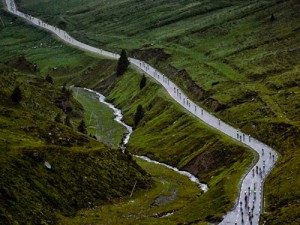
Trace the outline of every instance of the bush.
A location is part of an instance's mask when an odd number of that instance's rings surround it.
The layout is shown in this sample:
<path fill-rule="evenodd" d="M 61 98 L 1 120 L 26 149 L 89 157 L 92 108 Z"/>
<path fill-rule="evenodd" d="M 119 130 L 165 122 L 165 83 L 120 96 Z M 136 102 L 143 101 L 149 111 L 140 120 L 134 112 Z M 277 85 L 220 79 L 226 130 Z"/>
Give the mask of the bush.
<path fill-rule="evenodd" d="M 62 87 L 62 91 L 65 95 L 66 98 L 69 99 L 71 98 L 73 93 L 72 89 L 68 88 L 67 87 L 65 82 Z"/>
<path fill-rule="evenodd" d="M 70 89 L 66 89 L 65 91 L 65 95 L 67 99 L 70 99 L 72 97 L 73 91 Z"/>

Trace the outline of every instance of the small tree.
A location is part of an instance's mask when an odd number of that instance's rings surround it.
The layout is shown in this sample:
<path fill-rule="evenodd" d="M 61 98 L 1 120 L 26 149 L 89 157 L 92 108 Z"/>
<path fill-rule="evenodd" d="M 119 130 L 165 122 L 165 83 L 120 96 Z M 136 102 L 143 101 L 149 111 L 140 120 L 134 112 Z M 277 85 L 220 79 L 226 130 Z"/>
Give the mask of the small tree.
<path fill-rule="evenodd" d="M 275 17 L 273 13 L 270 18 L 270 20 L 272 23 L 275 19 Z"/>
<path fill-rule="evenodd" d="M 116 74 L 118 75 L 116 76 L 122 76 L 127 70 L 130 63 L 128 59 L 127 54 L 125 50 L 122 50 L 120 56 L 119 60 L 118 61 Z"/>
<path fill-rule="evenodd" d="M 53 83 L 53 78 L 49 75 L 48 74 L 45 78 L 45 79 L 48 83 L 53 84 L 54 82 Z"/>
<path fill-rule="evenodd" d="M 19 86 L 16 86 L 12 94 L 11 93 L 11 97 L 12 101 L 13 101 L 18 104 L 19 104 L 19 103 L 22 99 L 23 98 L 22 93 L 22 92 Z"/>
<path fill-rule="evenodd" d="M 135 125 L 136 128 L 137 126 L 144 116 L 144 110 L 142 106 L 143 105 L 138 105 L 135 115 L 134 119 Z"/>
<path fill-rule="evenodd" d="M 146 85 L 146 78 L 144 74 L 143 74 L 142 78 L 140 82 L 140 90 L 144 88 Z"/>
<path fill-rule="evenodd" d="M 81 121 L 78 127 L 77 126 L 78 131 L 84 134 L 88 134 L 87 133 L 86 125 L 84 120 L 81 120 Z"/>
<path fill-rule="evenodd" d="M 69 115 L 67 115 L 65 119 L 65 125 L 71 127 L 72 129 L 72 125 L 71 120 Z"/>
<path fill-rule="evenodd" d="M 54 118 L 55 122 L 60 123 L 62 123 L 62 120 L 61 115 L 62 114 L 58 113 L 55 118 L 55 120 Z"/>

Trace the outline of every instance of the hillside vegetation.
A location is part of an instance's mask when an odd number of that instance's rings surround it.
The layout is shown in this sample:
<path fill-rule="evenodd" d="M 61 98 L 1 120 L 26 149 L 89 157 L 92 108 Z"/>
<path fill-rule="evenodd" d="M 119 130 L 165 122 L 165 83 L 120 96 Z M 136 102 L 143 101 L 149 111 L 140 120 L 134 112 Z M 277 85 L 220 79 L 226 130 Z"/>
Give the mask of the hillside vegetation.
<path fill-rule="evenodd" d="M 78 124 L 83 118 L 83 107 L 75 101 L 68 89 L 61 88 L 57 83 L 52 84 L 51 79 L 45 79 L 47 67 L 63 65 L 67 67 L 72 65 L 70 61 L 58 63 L 56 48 L 52 47 L 59 44 L 41 32 L 26 26 L 18 20 L 1 11 L 1 18 L 5 26 L 0 27 L 0 123 L 0 224 L 56 224 L 58 215 L 73 216 L 80 208 L 87 208 L 106 203 L 123 196 L 129 196 L 135 181 L 137 181 L 137 189 L 149 188 L 151 184 L 151 179 L 142 168 L 135 163 L 129 155 L 123 154 L 117 149 L 110 149 L 103 144 L 77 131 Z M 75 51 L 67 47 L 61 47 L 60 52 L 69 59 L 79 57 L 92 60 L 92 58 L 82 55 L 73 56 Z M 10 98 L 17 86 L 21 92 L 21 97 Z M 70 118 L 70 124 L 65 124 L 66 116 Z M 41 40 L 50 45 L 39 45 Z M 61 114 L 61 118 L 56 120 L 57 114 Z M 39 60 L 33 62 L 34 58 Z"/>
<path fill-rule="evenodd" d="M 64 114 L 55 104 L 54 99 L 61 93 L 46 81 L 40 78 L 24 79 L 20 87 L 23 93 L 23 98 L 19 105 L 11 101 L 7 93 L 11 93 L 14 85 L 21 81 L 11 74 L 1 63 L 1 113 L 0 117 L 1 123 L 0 143 L 1 147 L 1 165 L 0 169 L 2 176 L 0 184 L 1 214 L 0 220 L 2 224 L 20 223 L 26 221 L 26 224 L 54 223 L 56 219 L 55 214 L 59 213 L 69 216 L 73 215 L 78 209 L 90 207 L 130 193 L 133 182 L 138 181 L 138 187 L 145 189 L 148 185 L 149 179 L 144 171 L 127 155 L 122 153 L 118 150 L 113 150 L 65 125 L 54 122 L 54 114 L 58 112 Z"/>
<path fill-rule="evenodd" d="M 161 0 L 157 1 L 103 1 L 87 0 L 84 5 L 78 0 L 65 2 L 48 0 L 41 2 L 27 0 L 21 2 L 20 7 L 30 13 L 36 15 L 68 31 L 80 40 L 105 49 L 117 50 L 123 48 L 131 50 L 131 55 L 146 61 L 157 67 L 174 80 L 195 100 L 228 122 L 275 148 L 282 156 L 266 183 L 266 212 L 262 219 L 268 224 L 290 224 L 299 222 L 299 185 L 299 153 L 300 145 L 299 140 L 300 132 L 299 123 L 300 75 L 299 71 L 300 53 L 299 46 L 300 6 L 298 0 L 240 1 L 213 1 L 209 0 L 199 1 L 192 0 L 184 1 Z M 139 137 L 135 134 L 133 140 Z"/>
<path fill-rule="evenodd" d="M 146 155 L 151 158 L 193 173 L 203 182 L 207 183 L 210 188 L 208 192 L 190 200 L 188 204 L 178 207 L 172 203 L 165 205 L 164 210 L 176 210 L 175 214 L 163 220 L 168 224 L 176 224 L 180 222 L 204 223 L 220 221 L 222 216 L 231 208 L 236 197 L 238 184 L 247 167 L 253 159 L 250 152 L 242 146 L 219 133 L 207 127 L 175 103 L 159 85 L 147 78 L 145 87 L 140 90 L 141 75 L 131 69 L 121 77 L 109 74 L 101 73 L 101 79 L 99 83 L 93 81 L 96 75 L 92 70 L 83 77 L 78 77 L 72 80 L 74 85 L 90 86 L 94 89 L 106 94 L 108 101 L 112 101 L 117 107 L 123 110 L 125 122 L 135 128 L 127 146 L 129 152 L 140 155 Z M 160 218 L 155 220 L 151 216 L 154 209 L 147 201 L 141 206 L 141 210 L 130 211 L 133 218 L 139 218 L 139 224 L 145 224 L 156 221 L 159 225 Z M 71 222 L 78 223 L 95 221 L 102 224 L 102 219 L 93 219 L 95 214 L 99 214 L 96 210 L 83 213 L 84 217 L 79 216 Z M 133 221 L 127 218 L 122 218 L 123 212 L 114 211 L 109 214 L 112 221 L 121 221 L 127 225 Z M 144 110 L 144 116 L 135 127 L 134 119 L 139 104 Z M 115 62 L 108 60 L 103 60 L 104 65 L 112 71 L 115 67 Z M 121 208 L 130 203 L 124 201 L 115 208 Z M 99 124 L 103 124 L 106 118 L 100 118 Z M 150 211 L 145 211 L 143 207 L 148 207 Z"/>

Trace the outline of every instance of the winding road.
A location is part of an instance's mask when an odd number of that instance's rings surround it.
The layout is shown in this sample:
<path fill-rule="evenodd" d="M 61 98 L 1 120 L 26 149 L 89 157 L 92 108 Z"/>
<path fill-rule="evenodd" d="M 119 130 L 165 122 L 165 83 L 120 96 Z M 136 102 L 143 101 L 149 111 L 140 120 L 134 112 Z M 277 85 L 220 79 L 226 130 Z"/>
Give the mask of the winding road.
<path fill-rule="evenodd" d="M 208 125 L 218 130 L 224 134 L 240 142 L 254 150 L 258 153 L 259 159 L 243 178 L 241 182 L 239 196 L 232 210 L 225 215 L 222 222 L 219 224 L 224 225 L 230 224 L 235 225 L 239 224 L 248 225 L 258 225 L 261 212 L 263 208 L 263 184 L 267 176 L 276 163 L 278 156 L 276 152 L 270 147 L 256 139 L 225 123 L 216 117 L 212 115 L 197 105 L 192 101 L 170 80 L 163 74 L 148 64 L 140 60 L 129 57 L 130 63 L 142 71 L 147 74 L 161 84 L 175 101 L 183 107 L 190 113 Z M 40 27 L 52 33 L 64 41 L 71 45 L 79 48 L 83 50 L 92 52 L 109 58 L 118 59 L 120 55 L 93 47 L 78 41 L 71 37 L 67 32 L 48 24 L 39 19 L 24 13 L 17 10 L 14 0 L 6 0 L 7 7 L 8 11 L 26 20 L 35 26 Z"/>

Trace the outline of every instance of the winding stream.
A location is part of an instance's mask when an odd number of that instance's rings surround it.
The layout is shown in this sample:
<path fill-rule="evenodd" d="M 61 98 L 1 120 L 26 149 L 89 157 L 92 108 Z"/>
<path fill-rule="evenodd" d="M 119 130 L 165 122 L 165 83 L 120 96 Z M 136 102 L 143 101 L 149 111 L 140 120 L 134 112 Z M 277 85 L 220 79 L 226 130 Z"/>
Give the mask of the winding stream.
<path fill-rule="evenodd" d="M 98 100 L 102 103 L 106 105 L 111 109 L 112 109 L 115 116 L 114 120 L 119 123 L 123 126 L 125 127 L 126 131 L 122 140 L 122 142 L 120 145 L 122 152 L 124 153 L 126 148 L 126 144 L 127 144 L 133 131 L 132 127 L 131 127 L 122 121 L 123 115 L 120 109 L 116 108 L 113 104 L 110 103 L 105 101 L 106 97 L 101 94 L 100 93 L 93 90 L 86 88 L 82 88 L 85 90 L 94 94 L 98 96 Z M 208 187 L 205 183 L 200 183 L 199 179 L 190 173 L 186 171 L 182 171 L 175 167 L 173 167 L 164 163 L 161 163 L 157 161 L 151 159 L 145 156 L 133 155 L 135 157 L 139 158 L 148 162 L 160 165 L 172 170 L 180 174 L 189 178 L 192 182 L 196 183 L 203 192 L 207 192 L 208 191 Z"/>

